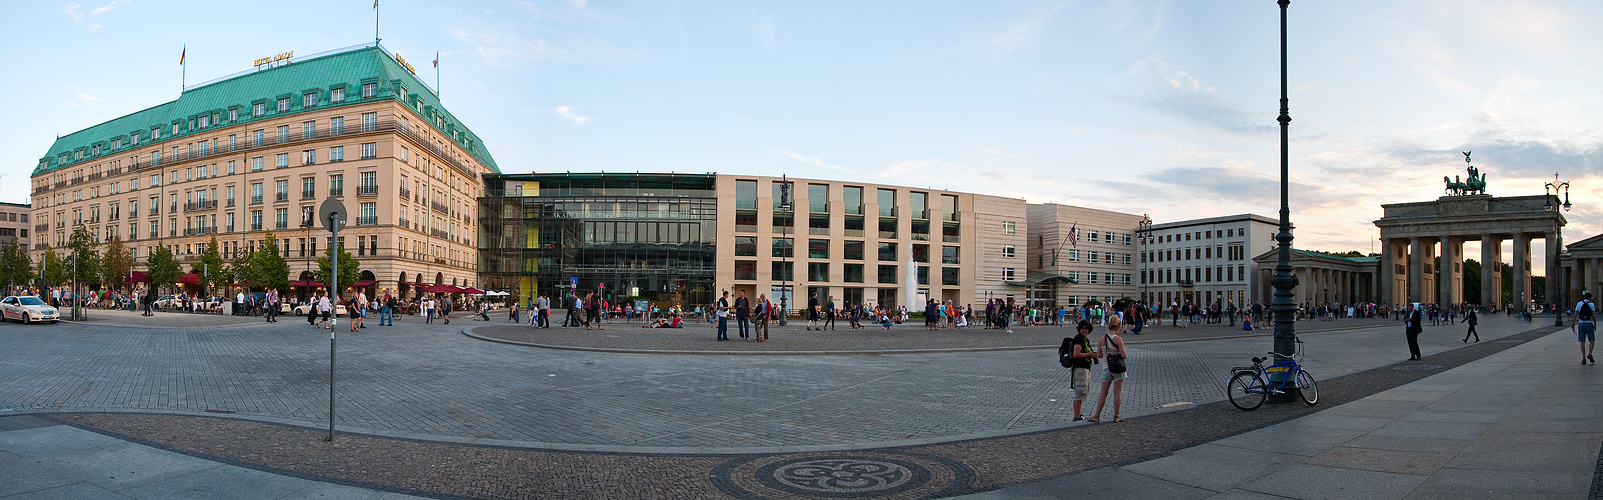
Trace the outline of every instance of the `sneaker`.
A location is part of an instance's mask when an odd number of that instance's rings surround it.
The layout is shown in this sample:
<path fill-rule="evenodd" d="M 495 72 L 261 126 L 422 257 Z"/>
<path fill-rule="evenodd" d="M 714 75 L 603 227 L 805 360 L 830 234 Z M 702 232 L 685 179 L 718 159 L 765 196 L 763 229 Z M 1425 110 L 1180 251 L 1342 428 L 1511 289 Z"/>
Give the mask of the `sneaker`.
<path fill-rule="evenodd" d="M 1588 354 L 1586 359 L 1594 364 L 1596 363 L 1595 360 L 1591 354 Z"/>
<path fill-rule="evenodd" d="M 1072 421 L 1082 421 L 1086 420 L 1085 417 L 1081 416 L 1082 417 L 1074 417 Z"/>

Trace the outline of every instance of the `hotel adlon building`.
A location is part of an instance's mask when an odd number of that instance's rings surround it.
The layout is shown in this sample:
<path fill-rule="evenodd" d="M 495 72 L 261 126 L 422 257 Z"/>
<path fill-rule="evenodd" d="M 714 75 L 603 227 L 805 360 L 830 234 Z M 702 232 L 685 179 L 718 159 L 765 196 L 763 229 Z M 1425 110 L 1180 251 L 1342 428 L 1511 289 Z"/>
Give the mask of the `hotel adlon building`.
<path fill-rule="evenodd" d="M 290 279 L 303 294 L 317 258 L 332 244 L 330 234 L 314 221 L 317 206 L 330 197 L 341 201 L 349 212 L 341 244 L 362 263 L 359 286 L 371 292 L 387 289 L 409 292 L 417 283 L 471 286 L 477 282 L 477 202 L 484 174 L 500 172 L 481 140 L 449 112 L 403 60 L 375 43 L 306 56 L 260 61 L 254 69 L 185 88 L 178 98 L 58 138 L 32 172 L 33 259 L 46 247 L 62 248 L 75 228 L 84 225 L 101 243 L 118 236 L 132 249 L 138 268 L 156 245 L 169 247 L 187 270 L 215 235 L 226 260 L 261 246 L 266 232 L 272 231 L 291 268 Z"/>

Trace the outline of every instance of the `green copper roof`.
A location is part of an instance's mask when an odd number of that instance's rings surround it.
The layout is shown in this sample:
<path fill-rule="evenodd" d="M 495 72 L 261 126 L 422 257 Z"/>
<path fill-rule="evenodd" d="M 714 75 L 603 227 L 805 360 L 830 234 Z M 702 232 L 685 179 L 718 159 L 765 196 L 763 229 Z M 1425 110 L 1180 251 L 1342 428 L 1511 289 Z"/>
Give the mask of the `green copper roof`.
<path fill-rule="evenodd" d="M 499 173 L 499 168 L 479 138 L 442 107 L 438 99 L 422 82 L 396 62 L 382 46 L 366 44 L 359 46 L 298 58 L 189 87 L 175 100 L 117 118 L 58 138 L 34 170 L 33 175 L 133 150 L 132 135 L 138 135 L 139 149 L 150 149 L 152 128 L 160 128 L 160 139 L 154 143 L 186 139 L 203 131 L 332 107 L 367 103 L 379 99 L 402 99 L 397 85 L 406 89 L 405 104 L 422 122 L 432 124 L 440 134 L 453 140 L 491 171 Z M 302 96 L 311 90 L 319 93 L 318 104 L 312 108 L 303 108 Z M 378 83 L 376 98 L 362 99 L 361 86 L 365 83 Z M 215 115 L 217 120 L 208 127 L 201 128 L 190 120 Z M 339 104 L 330 102 L 332 89 L 344 88 L 345 100 Z M 290 111 L 277 113 L 276 100 L 289 97 Z M 254 103 L 264 103 L 267 112 L 261 117 L 251 117 Z M 229 109 L 237 109 L 237 121 L 228 122 Z M 179 133 L 172 134 L 173 124 L 179 124 Z M 83 159 L 75 159 L 75 152 L 81 152 Z M 111 149 L 119 141 L 120 149 Z"/>

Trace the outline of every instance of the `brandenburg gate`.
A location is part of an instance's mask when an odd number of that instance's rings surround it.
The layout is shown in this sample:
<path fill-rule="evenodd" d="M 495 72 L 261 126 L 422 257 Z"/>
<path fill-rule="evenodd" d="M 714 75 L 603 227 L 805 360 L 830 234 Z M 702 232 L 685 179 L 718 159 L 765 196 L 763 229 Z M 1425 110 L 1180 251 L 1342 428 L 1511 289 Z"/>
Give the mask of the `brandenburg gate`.
<path fill-rule="evenodd" d="M 1478 174 L 1472 165 L 1469 179 L 1463 183 L 1447 178 L 1448 194 L 1433 201 L 1383 205 L 1383 217 L 1373 223 L 1380 228 L 1380 271 L 1377 280 L 1380 303 L 1398 306 L 1411 302 L 1447 304 L 1463 302 L 1463 246 L 1466 241 L 1480 240 L 1481 286 L 1483 302 L 1497 305 L 1502 287 L 1501 264 L 1507 262 L 1512 268 L 1513 300 L 1527 305 L 1532 298 L 1530 241 L 1539 238 L 1546 239 L 1549 301 L 1556 302 L 1562 282 L 1556 269 L 1563 248 L 1561 231 L 1567 220 L 1552 205 L 1552 197 L 1547 195 L 1498 197 L 1485 194 L 1485 174 Z M 1506 262 L 1501 252 L 1502 242 L 1512 240 L 1512 254 Z"/>

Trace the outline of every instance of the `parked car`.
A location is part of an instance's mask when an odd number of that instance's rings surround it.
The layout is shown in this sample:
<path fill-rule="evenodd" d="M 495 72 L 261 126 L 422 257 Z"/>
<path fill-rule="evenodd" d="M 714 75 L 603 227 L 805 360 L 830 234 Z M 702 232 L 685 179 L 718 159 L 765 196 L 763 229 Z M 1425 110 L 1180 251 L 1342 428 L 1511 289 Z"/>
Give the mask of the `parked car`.
<path fill-rule="evenodd" d="M 60 318 L 59 311 L 36 296 L 9 296 L 0 300 L 0 320 L 16 320 L 27 324 L 37 321 L 48 321 L 52 323 L 58 322 Z"/>
<path fill-rule="evenodd" d="M 317 304 L 313 303 L 307 303 L 296 306 L 293 310 L 293 314 L 299 316 L 305 315 Z M 347 315 L 347 308 L 342 304 L 336 305 L 335 313 L 340 316 L 344 316 Z"/>
<path fill-rule="evenodd" d="M 165 295 L 160 297 L 154 302 L 154 306 L 161 309 L 176 308 L 180 307 L 182 305 L 182 301 L 177 296 L 171 295 Z"/>

